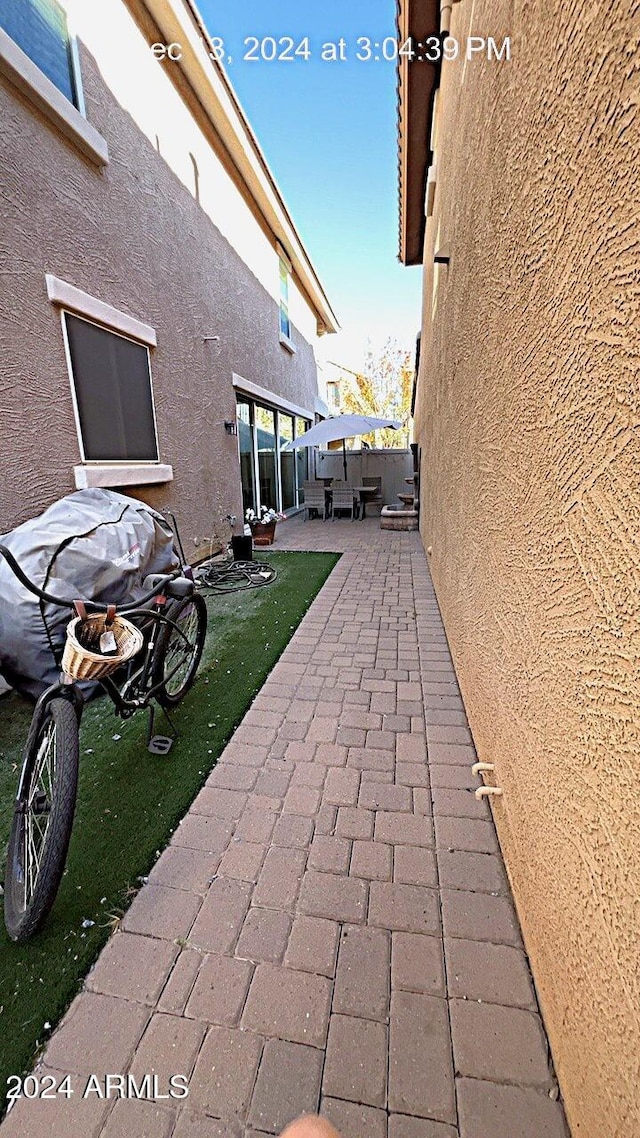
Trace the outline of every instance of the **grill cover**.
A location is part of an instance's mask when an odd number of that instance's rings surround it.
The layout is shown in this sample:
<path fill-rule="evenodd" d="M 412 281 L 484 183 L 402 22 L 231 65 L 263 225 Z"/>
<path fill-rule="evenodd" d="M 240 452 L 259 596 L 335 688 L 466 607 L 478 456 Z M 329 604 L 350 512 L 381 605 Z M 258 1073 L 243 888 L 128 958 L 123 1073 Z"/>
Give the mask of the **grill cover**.
<path fill-rule="evenodd" d="M 28 521 L 0 538 L 0 542 L 10 549 L 26 575 L 40 588 L 64 600 L 78 599 L 121 604 L 133 603 L 143 595 L 142 581 L 148 573 L 168 573 L 180 565 L 173 544 L 173 532 L 164 517 L 140 501 L 106 489 L 94 488 L 76 492 L 51 505 L 41 516 Z M 73 613 L 40 600 L 21 585 L 4 559 L 0 556 L 0 674 L 21 693 L 35 698 L 59 676 L 66 626 Z"/>

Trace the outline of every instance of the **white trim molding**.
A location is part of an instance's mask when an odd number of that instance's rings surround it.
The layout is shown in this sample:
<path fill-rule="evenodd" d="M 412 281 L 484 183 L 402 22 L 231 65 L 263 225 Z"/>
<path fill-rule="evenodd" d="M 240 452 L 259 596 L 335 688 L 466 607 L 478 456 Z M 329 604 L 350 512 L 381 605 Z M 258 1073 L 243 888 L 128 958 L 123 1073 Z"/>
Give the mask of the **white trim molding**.
<path fill-rule="evenodd" d="M 313 421 L 314 412 L 299 406 L 287 400 L 279 395 L 264 388 L 234 373 L 232 373 L 232 383 L 235 390 L 250 396 L 277 409 L 289 412 L 298 417 Z"/>
<path fill-rule="evenodd" d="M 169 482 L 173 480 L 173 466 L 164 464 L 125 464 L 119 465 L 114 463 L 101 465 L 80 465 L 74 466 L 75 485 L 77 489 L 86 489 L 92 487 L 111 487 L 145 485 Z"/>
<path fill-rule="evenodd" d="M 0 71 L 69 141 L 98 167 L 105 167 L 109 161 L 107 142 L 78 110 L 4 30 L 0 27 Z"/>
<path fill-rule="evenodd" d="M 99 300 L 95 297 L 71 285 L 67 282 L 47 273 L 45 277 L 48 297 L 52 303 L 71 312 L 85 316 L 109 330 L 119 332 L 133 339 L 152 347 L 157 347 L 157 336 L 154 328 Z"/>

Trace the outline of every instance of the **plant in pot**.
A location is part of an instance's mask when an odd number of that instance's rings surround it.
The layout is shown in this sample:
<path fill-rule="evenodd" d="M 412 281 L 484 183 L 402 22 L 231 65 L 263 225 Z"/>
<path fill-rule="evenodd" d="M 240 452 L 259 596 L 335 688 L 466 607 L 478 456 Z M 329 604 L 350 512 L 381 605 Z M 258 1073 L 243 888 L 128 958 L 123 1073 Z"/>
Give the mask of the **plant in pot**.
<path fill-rule="evenodd" d="M 252 508 L 246 509 L 245 520 L 250 527 L 254 545 L 259 546 L 271 545 L 274 541 L 277 521 L 284 516 L 272 509 L 262 506 L 258 515 Z"/>

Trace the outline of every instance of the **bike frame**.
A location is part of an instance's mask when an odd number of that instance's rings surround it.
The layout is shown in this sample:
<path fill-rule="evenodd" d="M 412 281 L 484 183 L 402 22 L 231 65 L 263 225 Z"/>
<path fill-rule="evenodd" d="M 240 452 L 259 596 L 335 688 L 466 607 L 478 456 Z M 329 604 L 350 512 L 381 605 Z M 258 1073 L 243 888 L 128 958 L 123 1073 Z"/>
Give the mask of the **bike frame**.
<path fill-rule="evenodd" d="M 180 667 L 179 662 L 172 672 L 160 682 L 152 687 L 148 687 L 155 649 L 155 629 L 162 624 L 170 625 L 188 643 L 187 638 L 178 625 L 162 612 L 164 601 L 152 609 L 129 610 L 132 617 L 149 617 L 154 627 L 144 650 L 144 661 L 141 668 L 131 676 L 127 677 L 121 689 L 115 681 L 109 676 L 97 681 L 112 701 L 117 715 L 123 718 L 130 718 L 136 711 L 148 708 L 156 692 Z M 57 699 L 65 699 L 72 703 L 80 726 L 85 700 L 79 685 L 80 681 L 67 678 L 63 674 L 60 680 L 46 689 L 37 700 L 29 731 L 38 731 L 44 718 L 48 704 Z M 20 776 L 15 802 L 17 809 L 24 806 L 23 771 Z M 133 690 L 137 692 L 135 698 L 124 698 L 122 691 L 128 684 L 134 684 Z M 134 663 L 142 653 L 142 649 L 129 665 Z"/>
<path fill-rule="evenodd" d="M 142 635 L 139 650 L 128 660 L 122 661 L 117 655 L 109 662 L 115 671 L 95 681 L 78 679 L 62 670 L 57 681 L 45 688 L 35 704 L 24 752 L 14 806 L 4 890 L 5 922 L 10 938 L 20 943 L 40 929 L 55 900 L 64 869 L 77 797 L 80 728 L 84 705 L 83 684 L 98 685 L 109 697 L 118 716 L 126 720 L 139 710 L 149 710 L 148 749 L 155 754 L 167 754 L 173 740 L 161 735 L 152 736 L 156 701 L 162 707 L 173 733 L 177 734 L 164 703 L 173 707 L 192 684 L 203 646 L 206 627 L 204 600 L 196 594 L 195 582 L 180 568 L 169 574 L 148 576 L 146 593 L 135 603 L 118 606 L 119 614 L 126 614 Z M 43 601 L 77 613 L 81 619 L 78 633 L 87 614 L 106 614 L 106 628 L 115 616 L 116 606 L 68 600 L 45 592 L 30 581 L 5 545 L 0 545 L 0 558 L 4 558 L 23 587 Z M 166 685 L 178 674 L 177 690 L 169 692 Z M 51 644 L 58 667 L 64 656 Z M 41 814 L 45 823 L 33 823 Z"/>
<path fill-rule="evenodd" d="M 144 632 L 148 625 L 151 629 L 150 636 L 145 636 L 144 659 L 140 672 L 128 676 L 121 688 L 110 676 L 98 681 L 113 702 L 117 715 L 125 719 L 137 711 L 148 707 L 156 692 L 166 681 L 167 677 L 152 687 L 148 687 L 152 670 L 157 630 L 162 624 L 169 624 L 187 643 L 187 638 L 181 628 L 162 611 L 169 599 L 162 591 L 185 572 L 183 567 L 159 578 L 154 588 L 137 602 L 119 607 L 117 612 L 130 616 L 136 623 L 140 621 L 140 630 Z M 32 724 L 39 727 L 48 703 L 57 698 L 66 699 L 73 703 L 79 724 L 85 700 L 77 681 L 63 675 L 58 682 L 49 686 L 40 696 L 35 706 Z M 7 562 L 17 578 L 26 589 L 43 600 L 61 607 L 73 609 L 74 603 L 54 596 L 39 588 L 26 576 L 10 550 L 0 544 L 0 554 Z M 91 602 L 85 602 L 87 612 L 104 612 L 108 606 Z M 129 684 L 136 693 L 135 698 L 128 698 L 122 694 Z M 143 607 L 151 600 L 156 600 L 152 608 Z M 128 665 L 138 661 L 142 650 Z M 179 669 L 178 663 L 169 678 Z"/>

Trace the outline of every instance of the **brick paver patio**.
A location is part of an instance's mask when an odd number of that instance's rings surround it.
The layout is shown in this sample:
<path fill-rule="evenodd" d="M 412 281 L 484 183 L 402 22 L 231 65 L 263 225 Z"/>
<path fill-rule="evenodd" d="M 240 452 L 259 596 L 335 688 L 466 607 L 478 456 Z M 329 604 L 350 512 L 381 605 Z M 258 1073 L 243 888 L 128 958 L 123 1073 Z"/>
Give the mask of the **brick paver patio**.
<path fill-rule="evenodd" d="M 162 856 L 47 1047 L 38 1074 L 71 1075 L 74 1097 L 18 1103 L 3 1124 L 1 1138 L 62 1134 L 66 1138 L 252 1138 L 276 1134 L 297 1114 L 321 1109 L 348 1138 L 561 1138 L 568 1134 L 489 808 L 473 796 L 473 746 L 419 536 L 380 532 L 376 518 L 360 522 L 293 521 L 279 527 L 277 547 L 346 550 Z M 187 1075 L 190 1093 L 186 1099 L 82 1099 L 89 1075 L 109 1074 L 157 1075 L 159 1093 L 167 1095 L 170 1075 Z"/>

